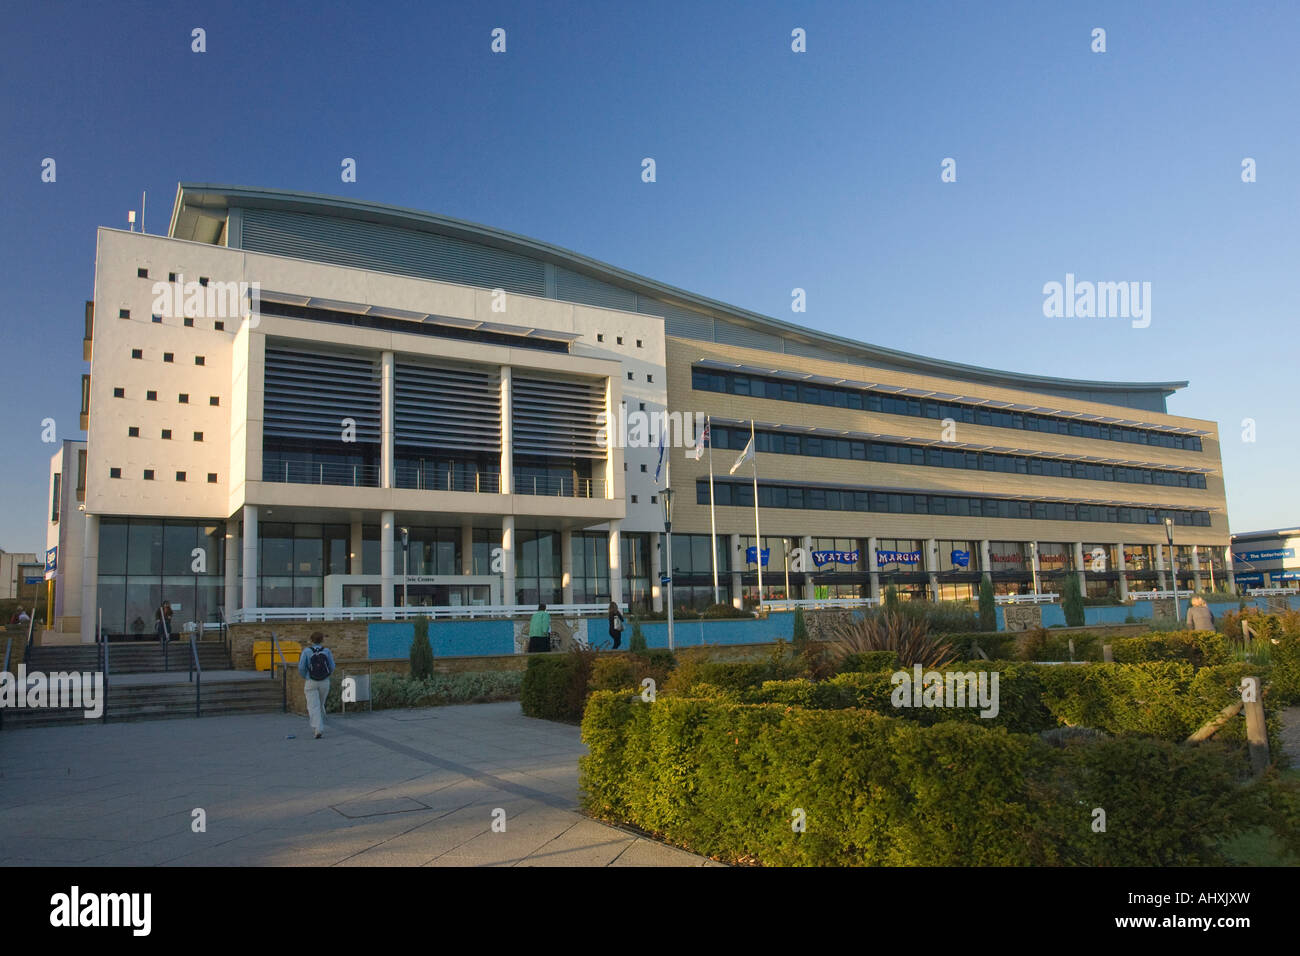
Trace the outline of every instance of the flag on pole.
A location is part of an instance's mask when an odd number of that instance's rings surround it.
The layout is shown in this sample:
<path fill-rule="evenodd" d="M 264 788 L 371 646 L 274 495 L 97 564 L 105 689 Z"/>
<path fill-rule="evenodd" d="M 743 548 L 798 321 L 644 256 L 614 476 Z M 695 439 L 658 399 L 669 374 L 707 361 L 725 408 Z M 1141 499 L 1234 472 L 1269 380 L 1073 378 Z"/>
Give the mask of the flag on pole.
<path fill-rule="evenodd" d="M 663 469 L 665 458 L 665 440 L 664 433 L 666 429 L 661 429 L 659 436 L 659 452 L 654 481 L 658 484 Z"/>
<path fill-rule="evenodd" d="M 710 424 L 706 420 L 702 433 L 697 440 L 695 447 L 687 452 L 687 456 L 698 462 L 703 456 L 706 444 L 710 441 Z"/>
<path fill-rule="evenodd" d="M 729 474 L 733 474 L 747 462 L 753 460 L 755 456 L 754 447 L 754 439 L 752 435 L 750 440 L 741 454 L 731 468 Z"/>

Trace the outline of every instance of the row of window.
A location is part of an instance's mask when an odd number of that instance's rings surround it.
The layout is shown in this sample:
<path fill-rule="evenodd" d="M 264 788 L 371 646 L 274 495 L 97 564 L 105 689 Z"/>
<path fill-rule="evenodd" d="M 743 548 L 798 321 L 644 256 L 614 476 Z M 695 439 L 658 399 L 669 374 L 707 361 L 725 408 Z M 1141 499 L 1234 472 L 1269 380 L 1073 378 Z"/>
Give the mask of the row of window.
<path fill-rule="evenodd" d="M 131 350 L 131 358 L 137 360 L 143 360 L 143 349 L 136 348 Z M 170 352 L 163 352 L 163 363 L 174 363 L 174 353 Z M 195 366 L 205 366 L 205 356 L 195 354 L 194 361 Z"/>
<path fill-rule="evenodd" d="M 605 335 L 602 333 L 597 333 L 596 336 L 597 342 L 603 343 L 605 340 Z M 616 344 L 620 346 L 624 344 L 624 340 L 623 336 L 616 336 Z M 639 339 L 635 339 L 636 348 L 643 348 L 643 340 Z"/>
<path fill-rule="evenodd" d="M 1135 524 L 1161 524 L 1166 517 L 1172 517 L 1177 525 L 1210 526 L 1209 512 L 1109 506 L 931 494 L 906 494 L 808 486 L 763 485 L 759 487 L 759 506 L 771 508 L 917 514 L 948 516 L 1078 521 Z M 754 507 L 753 488 L 749 483 L 714 481 L 714 496 L 716 505 Z M 698 480 L 697 485 L 697 504 L 709 505 L 708 480 Z"/>
<path fill-rule="evenodd" d="M 869 390 L 801 383 L 776 378 L 710 370 L 696 367 L 692 371 L 692 388 L 698 391 L 707 391 L 940 420 L 948 418 L 965 423 L 1156 446 L 1185 450 L 1202 451 L 1200 437 L 1174 434 L 1161 431 L 1103 424 L 1045 415 L 1016 412 L 928 399 L 907 398 Z"/>
<path fill-rule="evenodd" d="M 140 428 L 137 426 L 128 426 L 128 437 L 140 437 Z M 161 429 L 161 433 L 160 437 L 165 440 L 169 440 L 173 438 L 172 429 Z M 196 431 L 192 433 L 194 442 L 202 442 L 204 439 L 204 433 L 200 431 Z"/>
<path fill-rule="evenodd" d="M 118 479 L 122 478 L 122 469 L 119 467 L 110 467 L 109 472 L 109 477 L 113 479 Z M 143 480 L 151 481 L 155 479 L 155 469 L 144 469 L 142 476 Z M 184 471 L 177 471 L 175 474 L 175 480 L 179 482 L 185 482 L 188 474 Z M 217 473 L 207 473 L 207 483 L 217 483 L 218 479 Z"/>
<path fill-rule="evenodd" d="M 190 328 L 194 327 L 194 317 L 183 317 L 183 323 L 184 327 Z M 126 319 L 130 319 L 131 314 L 129 309 L 119 309 L 119 318 Z M 224 331 L 224 321 L 217 319 L 214 323 L 214 329 L 217 331 Z M 162 324 L 163 318 L 160 314 L 152 314 L 151 319 L 154 324 Z M 196 361 L 196 364 L 203 365 L 203 361 Z M 133 358 L 140 358 L 141 356 L 133 354 Z M 133 349 L 133 353 L 139 351 Z"/>
<path fill-rule="evenodd" d="M 149 273 L 147 268 L 143 267 L 137 267 L 137 277 L 142 278 L 149 278 Z M 177 273 L 173 272 L 168 272 L 168 283 L 174 283 L 178 281 Z M 209 277 L 199 276 L 198 281 L 200 286 L 205 287 L 209 284 Z"/>
<path fill-rule="evenodd" d="M 113 392 L 113 398 L 126 398 L 126 391 L 124 387 L 114 387 Z M 147 401 L 158 401 L 157 390 L 147 390 L 145 397 Z M 190 398 L 189 393 L 179 393 L 177 400 L 179 404 L 189 404 Z M 220 406 L 220 401 L 219 396 L 210 396 L 209 401 L 210 406 Z"/>
<path fill-rule="evenodd" d="M 1198 474 L 992 453 L 917 446 L 886 442 L 834 438 L 757 430 L 755 437 L 757 451 L 781 454 L 954 468 L 1046 476 L 1206 489 L 1205 475 Z M 711 430 L 711 439 L 718 448 L 744 449 L 749 439 L 749 429 L 720 427 Z"/>

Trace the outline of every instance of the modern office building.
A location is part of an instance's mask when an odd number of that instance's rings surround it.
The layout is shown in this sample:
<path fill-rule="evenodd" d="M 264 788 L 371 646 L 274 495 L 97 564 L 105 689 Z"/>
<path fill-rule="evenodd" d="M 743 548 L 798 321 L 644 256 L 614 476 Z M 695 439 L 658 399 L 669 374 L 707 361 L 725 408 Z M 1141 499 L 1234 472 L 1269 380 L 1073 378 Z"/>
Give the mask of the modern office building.
<path fill-rule="evenodd" d="M 40 590 L 39 585 L 42 579 L 42 565 L 34 553 L 16 553 L 0 550 L 0 600 L 16 599 L 26 607 L 34 603 Z"/>
<path fill-rule="evenodd" d="M 1080 575 L 1090 594 L 1167 587 L 1174 564 L 1180 583 L 1230 573 L 1223 479 L 1216 424 L 1168 414 L 1165 399 L 1188 384 L 1081 381 L 984 369 L 851 341 L 729 306 L 534 240 L 438 215 L 347 199 L 238 187 L 181 184 L 166 237 L 99 229 L 93 301 L 87 311 L 85 530 L 78 582 L 61 560 L 59 617 L 92 640 L 95 608 L 110 633 L 148 631 L 157 602 L 170 599 L 182 622 L 258 608 L 416 604 L 622 602 L 660 607 L 663 467 L 656 433 L 640 427 L 636 417 L 681 412 L 689 445 L 696 413 L 711 416 L 711 454 L 691 458 L 676 430 L 665 441 L 674 495 L 672 572 L 678 603 L 714 601 L 708 470 L 712 459 L 721 600 L 738 603 L 758 597 L 752 470 L 730 468 L 755 428 L 765 597 L 875 596 L 890 584 L 909 597 L 968 597 L 986 573 L 1000 591 L 1059 589 L 1066 575 Z M 1175 554 L 1166 549 L 1165 517 L 1175 520 Z"/>
<path fill-rule="evenodd" d="M 1231 535 L 1231 547 L 1236 579 L 1240 587 L 1277 588 L 1300 588 L 1300 546 L 1300 528 L 1294 527 Z"/>

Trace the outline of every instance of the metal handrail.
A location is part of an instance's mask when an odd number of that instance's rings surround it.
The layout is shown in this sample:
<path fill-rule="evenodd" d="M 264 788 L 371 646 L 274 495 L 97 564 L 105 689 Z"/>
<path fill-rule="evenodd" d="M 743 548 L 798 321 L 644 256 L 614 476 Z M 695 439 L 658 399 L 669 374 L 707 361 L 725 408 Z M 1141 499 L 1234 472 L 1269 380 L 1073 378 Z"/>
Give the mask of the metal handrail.
<path fill-rule="evenodd" d="M 164 672 L 169 672 L 169 652 L 170 636 L 169 627 L 167 623 L 167 617 L 161 604 L 157 610 L 159 623 L 161 626 L 161 641 L 163 646 L 164 666 Z"/>
<path fill-rule="evenodd" d="M 196 717 L 201 717 L 201 688 L 202 670 L 197 651 L 195 633 L 191 632 L 189 642 L 191 653 L 191 658 L 189 679 L 196 684 Z"/>
<path fill-rule="evenodd" d="M 107 635 L 103 633 L 102 620 L 102 607 L 98 611 L 97 631 L 101 646 L 101 654 L 103 678 L 103 691 L 104 699 L 101 719 L 104 723 L 108 720 L 109 701 L 110 661 Z"/>
<path fill-rule="evenodd" d="M 30 663 L 31 659 L 31 655 L 34 639 L 34 632 L 36 608 L 34 604 L 29 619 L 28 631 L 24 651 L 24 663 Z"/>
<path fill-rule="evenodd" d="M 537 610 L 536 604 L 521 605 L 468 605 L 392 607 L 276 608 L 246 608 L 235 611 L 235 623 L 261 623 L 278 620 L 291 621 L 323 621 L 408 619 L 427 615 L 431 620 L 446 619 L 492 619 L 529 617 Z M 566 617 L 601 617 L 608 613 L 608 603 L 586 604 L 549 604 L 548 611 Z"/>
<path fill-rule="evenodd" d="M 12 644 L 12 637 L 6 641 L 6 647 L 3 662 L 3 666 L 0 666 L 0 673 L 8 673 Z M 5 708 L 0 707 L 0 729 L 3 729 L 3 717 Z"/>
<path fill-rule="evenodd" d="M 282 674 L 282 711 L 287 713 L 287 663 L 281 649 L 275 632 L 271 631 L 272 652 L 273 654 L 270 669 L 270 678 L 274 680 L 275 664 L 274 654 L 279 654 Z"/>
<path fill-rule="evenodd" d="M 219 628 L 224 649 L 228 660 L 231 658 L 231 648 L 229 636 L 229 626 L 224 613 L 224 608 L 218 607 L 217 609 Z"/>

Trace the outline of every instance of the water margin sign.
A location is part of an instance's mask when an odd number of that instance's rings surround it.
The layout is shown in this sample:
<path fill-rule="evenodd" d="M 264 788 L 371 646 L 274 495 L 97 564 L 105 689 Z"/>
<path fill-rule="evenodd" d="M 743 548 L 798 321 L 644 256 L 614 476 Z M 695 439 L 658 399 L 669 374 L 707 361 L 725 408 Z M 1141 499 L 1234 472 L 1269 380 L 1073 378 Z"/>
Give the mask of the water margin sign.
<path fill-rule="evenodd" d="M 753 564 L 756 560 L 756 549 L 753 545 L 746 549 L 746 563 Z M 764 548 L 762 552 L 762 565 L 767 566 L 769 562 L 770 552 L 771 548 Z"/>
<path fill-rule="evenodd" d="M 877 550 L 877 561 L 878 565 L 882 565 L 890 563 L 907 564 L 919 564 L 921 560 L 921 554 L 920 550 L 907 552 Z"/>
<path fill-rule="evenodd" d="M 819 568 L 831 563 L 854 565 L 858 563 L 860 554 L 859 550 L 847 551 L 830 551 L 812 551 L 814 564 Z"/>

